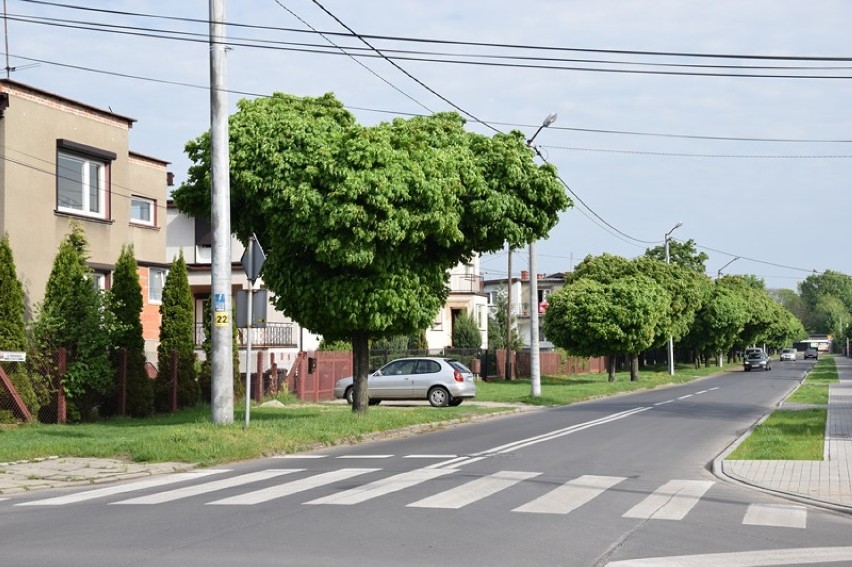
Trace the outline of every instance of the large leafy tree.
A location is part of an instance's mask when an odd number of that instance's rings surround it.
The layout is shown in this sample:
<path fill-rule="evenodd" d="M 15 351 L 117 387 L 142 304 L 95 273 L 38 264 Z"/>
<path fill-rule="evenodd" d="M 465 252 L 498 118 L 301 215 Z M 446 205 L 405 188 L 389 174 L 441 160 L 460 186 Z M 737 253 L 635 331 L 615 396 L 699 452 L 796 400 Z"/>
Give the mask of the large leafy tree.
<path fill-rule="evenodd" d="M 673 240 L 669 240 L 669 254 L 670 262 L 688 269 L 704 274 L 706 271 L 706 262 L 710 257 L 704 252 L 697 252 L 695 240 L 690 239 L 684 242 Z M 666 258 L 665 253 L 665 244 L 646 249 L 645 256 L 665 262 Z"/>
<path fill-rule="evenodd" d="M 161 320 L 158 351 L 158 378 L 155 393 L 156 408 L 161 411 L 169 410 L 171 357 L 174 350 L 177 354 L 177 404 L 179 408 L 192 406 L 198 403 L 200 398 L 200 391 L 196 376 L 194 349 L 195 343 L 193 298 L 189 285 L 187 268 L 182 251 L 172 263 L 164 284 L 160 308 Z"/>
<path fill-rule="evenodd" d="M 520 131 L 486 137 L 465 131 L 463 118 L 450 112 L 364 127 L 330 94 L 317 98 L 301 98 L 278 93 L 267 98 L 238 102 L 238 112 L 230 118 L 232 227 L 241 239 L 255 232 L 267 251 L 263 281 L 275 295 L 277 308 L 328 339 L 349 339 L 354 346 L 355 412 L 366 412 L 369 339 L 411 333 L 427 328 L 446 299 L 448 270 L 478 253 L 501 249 L 507 241 L 515 248 L 547 234 L 570 203 L 553 167 L 536 165 Z M 210 217 L 210 169 L 209 134 L 187 143 L 186 151 L 193 162 L 187 182 L 173 194 L 178 208 L 192 215 Z"/>
<path fill-rule="evenodd" d="M 745 297 L 736 290 L 725 286 L 713 285 L 710 295 L 696 314 L 695 320 L 683 342 L 691 347 L 696 352 L 695 361 L 699 365 L 699 355 L 706 357 L 720 354 L 733 348 L 737 342 L 748 320 L 749 314 Z"/>
<path fill-rule="evenodd" d="M 627 275 L 609 283 L 602 283 L 590 278 L 581 278 L 569 284 L 549 297 L 549 306 L 544 318 L 543 331 L 553 343 L 573 354 L 583 356 L 609 356 L 609 380 L 613 382 L 615 374 L 615 356 L 620 353 L 629 353 L 632 362 L 636 360 L 636 355 L 653 344 L 660 319 L 664 317 L 670 299 L 667 292 L 648 277 L 641 275 Z M 631 380 L 638 380 L 636 364 L 631 363 Z"/>
<path fill-rule="evenodd" d="M 141 314 L 143 307 L 142 290 L 138 273 L 138 267 L 135 257 L 133 244 L 131 244 L 123 246 L 115 267 L 113 280 L 110 292 L 111 298 L 110 304 L 117 323 L 116 332 L 113 339 L 115 366 L 118 371 L 118 349 L 125 348 L 127 357 L 126 380 L 126 409 L 129 415 L 136 417 L 146 417 L 154 412 L 154 400 L 153 387 L 145 369 L 146 362 Z"/>

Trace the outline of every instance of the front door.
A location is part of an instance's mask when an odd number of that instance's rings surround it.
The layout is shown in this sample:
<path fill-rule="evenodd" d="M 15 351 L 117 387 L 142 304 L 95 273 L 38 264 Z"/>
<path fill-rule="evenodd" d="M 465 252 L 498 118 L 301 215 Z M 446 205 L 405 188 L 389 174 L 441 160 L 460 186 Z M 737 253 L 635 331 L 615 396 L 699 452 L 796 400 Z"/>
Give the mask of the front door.
<path fill-rule="evenodd" d="M 380 374 L 373 374 L 368 379 L 369 397 L 380 399 L 402 399 L 409 398 L 412 393 L 412 379 L 417 361 L 410 359 L 400 359 L 389 363 L 380 369 Z"/>

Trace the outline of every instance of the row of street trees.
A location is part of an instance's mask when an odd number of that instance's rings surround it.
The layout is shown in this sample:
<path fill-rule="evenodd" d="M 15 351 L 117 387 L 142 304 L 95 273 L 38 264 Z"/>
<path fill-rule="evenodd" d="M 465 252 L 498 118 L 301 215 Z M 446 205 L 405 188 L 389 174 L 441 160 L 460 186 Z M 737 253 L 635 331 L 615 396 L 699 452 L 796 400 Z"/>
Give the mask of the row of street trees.
<path fill-rule="evenodd" d="M 790 311 L 774 300 L 758 278 L 750 276 L 725 276 L 714 281 L 705 275 L 706 253 L 695 254 L 694 241 L 672 244 L 672 264 L 662 262 L 660 247 L 648 250 L 644 256 L 631 260 L 607 254 L 586 257 L 567 278 L 565 287 L 551 296 L 543 324 L 543 331 L 554 344 L 576 355 L 609 357 L 609 379 L 613 381 L 617 356 L 625 353 L 630 359 L 631 380 L 638 380 L 639 355 L 645 351 L 663 347 L 671 337 L 682 348 L 689 348 L 696 363 L 746 345 L 758 344 L 779 349 L 807 336 L 803 325 Z"/>
<path fill-rule="evenodd" d="M 62 379 L 70 419 L 83 421 L 117 413 L 117 390 L 121 353 L 126 352 L 126 411 L 130 416 L 141 417 L 170 409 L 171 387 L 168 379 L 151 380 L 147 375 L 141 319 L 143 303 L 137 264 L 132 244 L 123 246 L 115 267 L 111 289 L 105 292 L 97 288 L 87 261 L 87 241 L 81 225 L 72 223 L 70 232 L 60 245 L 47 283 L 43 302 L 36 306 L 35 317 L 28 323 L 25 319 L 25 301 L 7 234 L 0 241 L 0 337 L 0 350 L 27 352 L 27 363 L 15 363 L 10 378 L 32 413 L 49 411 L 56 402 L 59 349 L 66 351 L 66 368 Z M 158 364 L 161 376 L 167 377 L 173 351 L 178 355 L 178 407 L 194 406 L 200 398 L 194 358 L 194 326 L 192 297 L 189 289 L 186 265 L 181 254 L 172 264 L 163 288 Z"/>

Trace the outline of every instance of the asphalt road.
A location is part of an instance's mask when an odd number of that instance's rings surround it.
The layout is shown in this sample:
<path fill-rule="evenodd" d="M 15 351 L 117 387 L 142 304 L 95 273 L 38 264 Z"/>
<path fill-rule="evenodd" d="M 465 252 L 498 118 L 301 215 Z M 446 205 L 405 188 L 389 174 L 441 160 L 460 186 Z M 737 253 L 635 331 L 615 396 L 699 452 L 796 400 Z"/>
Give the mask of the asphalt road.
<path fill-rule="evenodd" d="M 0 503 L 0 564 L 14 566 L 213 566 L 252 565 L 465 566 L 544 565 L 626 567 L 630 565 L 852 565 L 852 548 L 847 547 L 852 518 L 788 501 L 719 480 L 709 472 L 709 463 L 797 385 L 811 362 L 774 363 L 772 372 L 730 373 L 679 386 L 504 417 L 407 438 L 340 447 L 313 454 L 240 463 L 231 466 L 92 489 L 68 489 L 16 496 Z"/>

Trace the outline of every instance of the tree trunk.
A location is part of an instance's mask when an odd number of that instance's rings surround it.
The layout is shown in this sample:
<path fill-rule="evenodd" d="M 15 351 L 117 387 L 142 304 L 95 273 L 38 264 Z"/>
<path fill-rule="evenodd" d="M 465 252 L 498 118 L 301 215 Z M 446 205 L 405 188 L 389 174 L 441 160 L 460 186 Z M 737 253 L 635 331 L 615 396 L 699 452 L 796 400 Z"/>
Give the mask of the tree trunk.
<path fill-rule="evenodd" d="M 634 354 L 629 354 L 630 368 L 630 381 L 634 382 L 639 380 L 639 376 L 638 355 Z"/>
<path fill-rule="evenodd" d="M 616 362 L 617 358 L 615 354 L 611 354 L 608 358 L 607 364 L 608 374 L 608 382 L 615 382 Z"/>
<path fill-rule="evenodd" d="M 353 359 L 353 379 L 354 391 L 352 411 L 356 413 L 366 413 L 369 405 L 369 401 L 367 385 L 367 379 L 369 372 L 369 342 L 367 333 L 364 331 L 357 331 L 352 335 Z"/>

